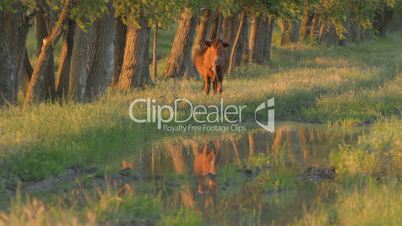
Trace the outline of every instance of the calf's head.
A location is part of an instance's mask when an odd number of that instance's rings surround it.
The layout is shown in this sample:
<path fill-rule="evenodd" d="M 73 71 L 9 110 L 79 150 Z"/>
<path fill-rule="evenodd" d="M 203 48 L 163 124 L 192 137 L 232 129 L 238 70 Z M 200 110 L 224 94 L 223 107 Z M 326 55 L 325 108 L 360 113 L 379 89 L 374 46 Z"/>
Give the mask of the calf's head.
<path fill-rule="evenodd" d="M 225 62 L 224 61 L 224 53 L 225 55 L 224 48 L 230 47 L 229 46 L 229 44 L 219 39 L 212 41 L 206 40 L 208 41 L 205 41 L 206 46 L 208 47 L 210 60 L 211 64 L 211 69 L 214 74 L 217 75 L 219 70 L 220 70 Z"/>

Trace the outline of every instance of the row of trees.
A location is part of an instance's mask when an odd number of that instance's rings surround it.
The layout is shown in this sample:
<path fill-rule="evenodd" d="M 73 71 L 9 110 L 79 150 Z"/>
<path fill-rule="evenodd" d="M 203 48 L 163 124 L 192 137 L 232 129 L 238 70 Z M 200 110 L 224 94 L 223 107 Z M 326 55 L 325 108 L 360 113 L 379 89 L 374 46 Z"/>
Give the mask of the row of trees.
<path fill-rule="evenodd" d="M 177 23 L 177 30 L 168 59 L 164 76 L 171 78 L 196 77 L 197 74 L 191 60 L 194 53 L 203 46 L 204 40 L 219 38 L 231 43 L 229 74 L 237 67 L 243 64 L 269 64 L 272 36 L 275 25 L 280 29 L 282 45 L 324 43 L 334 45 L 345 45 L 347 41 L 358 41 L 384 35 L 400 26 L 401 0 L 169 0 L 143 0 L 139 1 L 127 0 L 16 0 L 5 0 L 0 3 L 0 106 L 16 104 L 19 90 L 24 92 L 24 106 L 44 100 L 66 99 L 80 102 L 91 101 L 103 94 L 112 86 L 119 90 L 127 91 L 137 87 L 145 87 L 153 83 L 150 74 L 150 59 L 151 31 L 154 32 L 153 73 L 157 74 L 157 54 L 156 47 L 158 30 L 167 28 L 173 23 Z M 38 53 L 34 65 L 30 61 L 26 48 L 27 35 L 31 27 L 35 27 Z M 57 63 L 54 49 L 57 42 L 62 42 L 62 47 Z"/>

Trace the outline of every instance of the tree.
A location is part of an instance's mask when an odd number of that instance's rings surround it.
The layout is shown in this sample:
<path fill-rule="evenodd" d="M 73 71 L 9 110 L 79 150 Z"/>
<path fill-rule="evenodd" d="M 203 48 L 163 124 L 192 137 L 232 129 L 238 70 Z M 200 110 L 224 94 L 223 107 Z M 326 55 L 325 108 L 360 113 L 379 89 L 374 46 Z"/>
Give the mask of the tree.
<path fill-rule="evenodd" d="M 9 104 L 13 105 L 17 103 L 18 89 L 18 80 L 19 74 L 24 65 L 25 53 L 25 44 L 29 26 L 29 17 L 26 16 L 23 6 L 21 2 L 16 2 L 4 7 L 0 3 L 0 107 L 6 104 Z"/>
<path fill-rule="evenodd" d="M 121 71 L 122 66 L 124 57 L 124 52 L 127 33 L 127 26 L 122 22 L 121 18 L 118 18 L 114 21 L 116 22 L 115 27 L 116 30 L 115 35 L 115 42 L 116 42 L 114 50 L 115 59 L 114 66 L 112 85 L 117 85 Z"/>
<path fill-rule="evenodd" d="M 196 33 L 193 45 L 192 56 L 204 46 L 204 42 L 207 38 L 208 32 L 212 22 L 211 17 L 211 10 L 207 8 L 203 8 L 201 13 L 199 17 L 198 22 L 196 28 Z"/>
<path fill-rule="evenodd" d="M 125 49 L 122 68 L 121 72 L 117 86 L 119 90 L 129 90 L 136 87 L 142 87 L 151 83 L 149 70 L 148 55 L 150 29 L 147 25 L 145 19 L 139 19 L 139 25 L 129 24 L 127 26 L 127 31 Z"/>
<path fill-rule="evenodd" d="M 56 96 L 59 98 L 66 97 L 68 92 L 69 79 L 71 63 L 72 54 L 73 52 L 74 38 L 76 23 L 72 20 L 68 20 L 67 25 L 67 30 L 64 35 L 63 42 L 58 64 L 58 69 L 56 77 L 56 82 L 55 86 L 56 92 Z"/>
<path fill-rule="evenodd" d="M 278 8 L 280 8 L 283 3 L 282 1 L 277 2 L 275 1 L 260 1 L 256 0 L 253 4 L 249 6 L 249 12 L 251 15 L 250 29 L 249 40 L 249 48 L 248 59 L 249 63 L 262 64 L 267 63 L 270 58 L 270 51 L 272 36 L 272 32 L 273 26 L 269 23 L 273 22 L 273 17 L 278 15 Z"/>
<path fill-rule="evenodd" d="M 37 93 L 37 89 L 40 89 L 40 83 L 39 85 L 40 76 L 46 68 L 46 61 L 48 58 L 48 51 L 51 51 L 53 43 L 54 43 L 61 31 L 63 23 L 67 16 L 69 12 L 71 5 L 71 0 L 65 0 L 60 14 L 56 23 L 52 29 L 50 35 L 43 39 L 43 43 L 41 47 L 41 50 L 34 68 L 29 85 L 28 84 L 26 95 L 24 101 L 24 109 L 38 98 Z"/>
<path fill-rule="evenodd" d="M 238 46 L 242 31 L 243 31 L 243 27 L 246 22 L 245 19 L 245 11 L 242 11 L 239 15 L 239 23 L 235 38 L 232 46 L 231 51 L 229 62 L 228 71 L 229 76 L 231 76 L 233 69 L 234 63 L 234 59 L 236 54 L 237 46 Z"/>
<path fill-rule="evenodd" d="M 48 33 L 46 37 L 42 39 L 42 45 L 29 83 L 24 101 L 24 109 L 30 104 L 40 100 L 40 94 L 42 90 L 41 82 L 45 74 L 49 64 L 53 50 L 53 46 L 63 31 L 64 24 L 67 19 L 72 19 L 83 29 L 88 27 L 101 15 L 105 12 L 105 0 L 99 0 L 76 1 L 68 0 L 57 0 L 53 1 L 34 0 L 25 2 L 34 10 L 39 10 L 46 19 L 45 22 Z M 72 59 L 67 54 L 66 57 L 62 57 L 63 62 L 60 62 L 60 65 L 63 65 L 62 74 L 66 74 L 65 66 L 70 63 L 63 61 Z M 50 81 L 51 87 L 54 87 L 54 74 L 45 76 L 51 76 Z M 58 82 L 65 81 L 61 76 Z M 74 87 L 69 87 L 69 90 L 74 90 Z M 39 36 L 38 43 L 42 37 L 38 35 Z M 71 75 L 71 69 L 69 74 Z M 69 79 L 71 83 L 71 78 L 69 78 Z"/>
<path fill-rule="evenodd" d="M 319 43 L 325 43 L 330 44 L 343 43 L 347 40 L 352 41 L 360 41 L 364 39 L 371 38 L 376 34 L 381 34 L 385 24 L 389 23 L 392 14 L 390 11 L 398 10 L 401 4 L 401 0 L 370 0 L 366 1 L 352 0 L 344 0 L 340 1 L 334 0 L 305 0 L 303 4 L 303 12 L 301 22 L 301 26 L 299 34 L 299 43 L 301 43 L 309 36 L 310 44 Z"/>
<path fill-rule="evenodd" d="M 248 46 L 249 48 L 249 28 L 248 17 L 245 13 L 243 21 L 240 18 L 238 29 L 240 29 L 240 36 L 238 42 L 238 46 L 236 50 L 234 51 L 236 52 L 234 61 L 234 65 L 238 67 L 242 64 L 246 64 L 248 61 L 248 57 L 249 51 Z M 239 26 L 242 21 L 243 25 L 241 27 Z M 233 47 L 235 46 L 234 44 Z"/>
<path fill-rule="evenodd" d="M 211 21 L 212 21 L 211 25 L 209 29 L 208 39 L 213 40 L 214 40 L 220 37 L 221 30 L 222 26 L 222 15 L 219 9 L 219 7 L 211 16 Z"/>
<path fill-rule="evenodd" d="M 263 53 L 262 55 L 264 40 L 264 32 L 265 24 L 267 23 L 263 22 L 265 21 L 255 14 L 254 14 L 251 19 L 250 33 L 249 36 L 249 63 L 251 63 L 262 64 L 263 62 Z"/>
<path fill-rule="evenodd" d="M 129 90 L 136 87 L 143 87 L 152 83 L 149 70 L 149 61 L 148 57 L 150 29 L 151 26 L 159 26 L 163 27 L 167 24 L 172 21 L 171 19 L 175 13 L 178 5 L 181 1 L 177 0 L 167 1 L 159 0 L 161 1 L 146 0 L 139 2 L 128 0 L 114 0 L 114 4 L 117 14 L 127 26 L 127 30 L 125 50 L 123 60 L 122 67 L 117 85 L 118 89 L 123 90 Z"/>
<path fill-rule="evenodd" d="M 69 73 L 68 98 L 78 102 L 83 102 L 87 100 L 87 83 L 90 70 L 94 57 L 95 48 L 93 40 L 94 36 L 94 27 L 92 26 L 85 31 L 79 26 L 75 26 L 75 33 L 73 42 L 74 44 L 72 51 Z"/>
<path fill-rule="evenodd" d="M 270 62 L 271 58 L 271 54 L 272 38 L 275 20 L 275 16 L 271 16 L 267 19 L 266 24 L 266 30 L 263 32 L 267 32 L 265 34 L 263 46 L 263 57 L 264 63 L 268 64 Z"/>
<path fill-rule="evenodd" d="M 201 9 L 201 12 L 199 16 L 198 22 L 196 26 L 195 32 L 195 36 L 191 53 L 191 61 L 188 61 L 186 71 L 184 76 L 187 77 L 194 77 L 198 75 L 193 63 L 195 55 L 202 49 L 207 38 L 208 33 L 209 29 L 210 28 L 212 23 L 211 10 L 205 7 Z"/>
<path fill-rule="evenodd" d="M 237 15 L 229 15 L 224 17 L 222 24 L 222 27 L 220 35 L 220 39 L 224 40 L 232 46 L 233 42 L 234 44 L 235 34 L 236 36 Z"/>
<path fill-rule="evenodd" d="M 55 97 L 55 81 L 54 77 L 55 73 L 54 68 L 54 63 L 53 48 L 51 45 L 46 53 L 46 58 L 43 64 L 43 70 L 41 70 L 39 77 L 40 89 L 37 89 L 37 96 L 40 96 L 40 99 L 48 100 Z M 37 44 L 37 52 L 39 56 L 40 51 L 43 44 L 43 40 L 49 35 L 53 26 L 50 20 L 49 15 L 44 15 L 49 11 L 45 6 L 41 7 L 43 5 L 38 3 L 39 7 L 38 13 L 35 18 L 35 25 Z"/>
<path fill-rule="evenodd" d="M 106 14 L 95 22 L 94 26 L 95 38 L 95 44 L 94 58 L 91 69 L 89 73 L 87 87 L 88 93 L 88 97 L 90 100 L 96 98 L 100 95 L 104 94 L 111 83 L 114 71 L 115 55 L 114 56 L 115 50 L 115 19 L 113 13 L 113 9 L 110 3 L 108 7 L 110 12 Z"/>
<path fill-rule="evenodd" d="M 170 78 L 179 78 L 183 77 L 187 66 L 191 61 L 191 49 L 196 26 L 196 19 L 192 12 L 190 8 L 184 8 L 178 21 L 178 26 L 175 37 L 172 47 L 171 52 L 168 58 L 166 72 L 166 76 Z"/>

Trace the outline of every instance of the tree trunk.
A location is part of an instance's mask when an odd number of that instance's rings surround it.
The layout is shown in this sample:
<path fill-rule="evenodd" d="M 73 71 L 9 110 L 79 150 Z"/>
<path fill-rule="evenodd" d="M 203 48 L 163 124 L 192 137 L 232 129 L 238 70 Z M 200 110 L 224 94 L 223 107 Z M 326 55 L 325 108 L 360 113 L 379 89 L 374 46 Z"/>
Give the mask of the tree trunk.
<path fill-rule="evenodd" d="M 228 72 L 229 76 L 231 76 L 233 69 L 234 61 L 235 61 L 234 59 L 236 55 L 237 47 L 238 46 L 242 30 L 243 30 L 244 23 L 245 17 L 245 13 L 246 12 L 242 11 L 239 16 L 240 22 L 239 20 L 239 25 L 237 29 L 236 35 L 232 46 L 231 51 L 229 62 Z"/>
<path fill-rule="evenodd" d="M 247 15 L 244 15 L 244 18 L 242 22 L 243 23 L 239 39 L 238 45 L 238 49 L 237 49 L 235 58 L 234 63 L 235 66 L 240 66 L 241 64 L 245 64 L 248 62 L 249 50 L 249 29 Z M 239 19 L 239 25 L 240 27 L 241 18 L 240 16 Z"/>
<path fill-rule="evenodd" d="M 292 24 L 291 37 L 291 42 L 293 43 L 297 43 L 299 40 L 299 36 L 301 25 L 300 21 L 298 20 L 293 20 Z"/>
<path fill-rule="evenodd" d="M 114 65 L 115 59 L 114 59 L 115 33 L 115 22 L 112 8 L 108 7 L 111 11 L 98 20 L 95 24 L 95 47 L 94 60 L 88 78 L 87 86 L 88 96 L 90 100 L 94 100 L 101 95 L 104 95 L 112 80 L 114 69 Z"/>
<path fill-rule="evenodd" d="M 33 68 L 29 58 L 27 50 L 25 48 L 24 64 L 24 71 L 25 71 L 28 83 L 26 84 L 28 84 L 32 76 L 33 70 Z"/>
<path fill-rule="evenodd" d="M 207 37 L 209 29 L 212 25 L 213 21 L 212 22 L 213 17 L 211 15 L 211 11 L 208 9 L 204 9 L 201 15 L 198 20 L 195 31 L 195 36 L 192 49 L 191 56 L 191 61 L 188 61 L 185 72 L 184 77 L 189 78 L 193 78 L 197 79 L 199 78 L 197 70 L 196 70 L 193 62 L 194 60 L 195 54 L 203 48 L 205 44 L 204 43 L 207 39 Z"/>
<path fill-rule="evenodd" d="M 293 21 L 289 19 L 282 19 L 279 23 L 282 35 L 281 40 L 281 46 L 286 46 L 297 42 L 299 38 L 300 24 L 300 22 L 296 20 L 294 21 Z"/>
<path fill-rule="evenodd" d="M 222 24 L 222 28 L 220 36 L 220 38 L 230 44 L 230 46 L 232 46 L 236 35 L 235 29 L 236 25 L 236 17 L 234 16 L 224 17 Z"/>
<path fill-rule="evenodd" d="M 124 57 L 120 77 L 117 86 L 119 90 L 127 91 L 137 87 L 143 87 L 146 85 L 151 83 L 149 68 L 149 60 L 148 62 L 150 35 L 150 29 L 147 25 L 146 21 L 143 17 L 139 22 L 140 28 L 133 24 L 127 24 L 127 33 L 126 40 Z"/>
<path fill-rule="evenodd" d="M 212 21 L 209 32 L 208 38 L 209 40 L 213 40 L 217 39 L 220 35 L 221 27 L 221 21 L 222 23 L 221 15 L 219 10 L 217 10 L 212 16 Z"/>
<path fill-rule="evenodd" d="M 203 12 L 203 14 L 201 15 L 196 28 L 196 34 L 194 40 L 192 51 L 192 56 L 197 53 L 197 51 L 201 50 L 204 45 L 204 43 L 207 38 L 208 29 L 211 25 L 211 11 L 207 9 L 206 8 Z"/>
<path fill-rule="evenodd" d="M 195 54 L 203 48 L 205 40 L 207 39 L 208 29 L 211 25 L 212 24 L 211 11 L 208 9 L 204 9 L 198 21 L 196 28 L 194 41 L 191 56 L 192 61 L 190 62 L 188 64 L 186 69 L 185 76 L 190 77 L 197 77 L 198 79 L 198 74 L 194 66 L 193 61 Z"/>
<path fill-rule="evenodd" d="M 14 12 L 10 12 L 6 10 L 0 11 L 0 108 L 5 104 L 9 104 L 13 105 L 17 103 L 18 89 L 18 78 L 22 69 L 24 64 L 25 44 L 29 27 L 23 12 L 22 4 L 15 3 Z"/>
<path fill-rule="evenodd" d="M 78 102 L 82 102 L 86 101 L 87 93 L 87 83 L 89 71 L 91 64 L 93 56 L 92 52 L 93 50 L 92 44 L 92 39 L 94 31 L 94 27 L 92 25 L 87 32 L 83 30 L 77 25 L 75 28 L 74 44 L 72 52 L 70 67 L 69 81 L 68 90 L 68 94 L 69 98 L 74 100 Z"/>
<path fill-rule="evenodd" d="M 266 36 L 264 37 L 263 52 L 263 58 L 265 63 L 267 64 L 270 62 L 271 58 L 271 54 L 272 38 L 274 26 L 275 20 L 276 19 L 272 16 L 270 16 L 266 23 L 267 23 L 266 30 Z"/>
<path fill-rule="evenodd" d="M 154 80 L 156 79 L 158 75 L 157 70 L 157 46 L 158 38 L 157 40 L 158 34 L 158 24 L 156 24 L 154 28 L 153 45 L 152 57 L 153 61 L 152 63 L 153 65 L 153 76 Z"/>
<path fill-rule="evenodd" d="M 70 20 L 69 19 L 67 31 L 64 38 L 63 44 L 59 58 L 58 66 L 58 70 L 56 78 L 56 96 L 59 98 L 67 97 L 68 90 L 69 84 L 69 79 L 70 71 L 74 42 L 74 34 L 76 25 L 74 21 Z"/>
<path fill-rule="evenodd" d="M 117 85 L 121 72 L 124 56 L 125 45 L 126 41 L 127 31 L 127 26 L 122 22 L 120 18 L 119 18 L 115 20 L 116 22 L 116 31 L 115 36 L 116 34 L 115 41 L 116 43 L 114 52 L 115 58 L 114 68 L 113 77 L 113 82 L 112 80 L 113 85 Z"/>
<path fill-rule="evenodd" d="M 396 32 L 401 30 L 402 26 L 402 13 L 397 10 L 395 11 L 391 11 L 391 9 L 389 9 L 385 12 L 384 13 L 385 21 L 386 21 L 384 25 L 385 25 L 380 32 L 380 36 L 382 32 L 385 35 L 390 32 Z"/>
<path fill-rule="evenodd" d="M 318 22 L 318 17 L 319 16 L 315 15 L 312 20 L 310 28 L 309 37 L 310 35 L 310 44 L 313 45 L 315 43 L 317 34 L 317 28 L 319 21 Z"/>
<path fill-rule="evenodd" d="M 62 30 L 62 26 L 69 11 L 71 0 L 66 0 L 63 5 L 62 10 L 56 23 L 52 29 L 51 34 L 43 40 L 43 42 L 40 53 L 36 62 L 29 85 L 28 86 L 26 96 L 24 102 L 24 110 L 30 104 L 35 101 L 37 101 L 39 96 L 37 96 L 35 91 L 40 88 L 40 76 L 43 75 L 43 71 L 46 70 L 46 61 L 48 57 L 48 52 L 52 50 L 52 46 Z"/>
<path fill-rule="evenodd" d="M 199 79 L 198 73 L 195 68 L 195 66 L 192 59 L 192 55 L 191 51 L 189 51 L 185 54 L 189 54 L 185 57 L 185 68 L 184 77 L 188 79 Z"/>
<path fill-rule="evenodd" d="M 249 63 L 263 64 L 264 62 L 263 50 L 264 48 L 264 40 L 267 35 L 266 35 L 268 30 L 267 27 L 267 22 L 263 19 L 258 17 L 254 15 L 252 19 L 251 26 L 249 42 Z"/>
<path fill-rule="evenodd" d="M 178 23 L 178 27 L 169 57 L 167 63 L 166 76 L 170 78 L 179 78 L 183 77 L 188 64 L 191 58 L 191 52 L 193 40 L 194 32 L 195 34 L 196 21 L 192 14 L 191 10 L 186 8 L 182 13 Z"/>
<path fill-rule="evenodd" d="M 43 70 L 42 69 L 39 76 L 40 78 L 40 88 L 36 90 L 37 94 L 35 95 L 40 95 L 40 99 L 48 100 L 55 97 L 55 81 L 54 76 L 55 72 L 54 69 L 54 65 L 53 46 L 49 46 L 49 50 L 46 53 L 46 60 L 44 61 Z M 43 13 L 37 13 L 35 20 L 36 35 L 37 43 L 37 51 L 39 55 L 44 39 L 51 33 L 51 28 L 50 21 L 46 20 Z"/>
<path fill-rule="evenodd" d="M 323 21 L 322 21 L 319 27 L 318 38 L 318 43 L 321 44 L 323 42 L 327 32 L 327 26 L 325 22 Z"/>
<path fill-rule="evenodd" d="M 308 34 L 308 30 L 311 23 L 311 17 L 309 13 L 307 7 L 309 6 L 305 6 L 304 13 L 303 17 L 300 24 L 299 37 L 298 41 L 300 44 L 304 42 Z"/>
<path fill-rule="evenodd" d="M 358 23 L 351 21 L 353 22 L 348 22 L 346 28 L 347 26 L 347 40 L 349 40 L 353 42 L 357 42 L 361 41 L 361 32 L 360 25 Z"/>
<path fill-rule="evenodd" d="M 250 25 L 249 44 L 249 63 L 255 63 L 255 59 L 257 44 L 256 42 L 257 38 L 258 27 L 259 21 L 260 19 L 255 15 L 253 15 L 251 19 Z"/>
<path fill-rule="evenodd" d="M 386 6 L 378 12 L 376 14 L 376 18 L 373 26 L 378 32 L 381 37 L 385 37 L 385 36 L 389 29 L 390 25 L 391 24 L 394 12 L 388 7 Z"/>
<path fill-rule="evenodd" d="M 32 75 L 33 69 L 26 49 L 25 48 L 24 60 L 23 65 L 20 71 L 19 84 L 19 89 L 22 93 L 25 98 L 26 92 L 26 90 Z"/>
<path fill-rule="evenodd" d="M 339 41 L 339 38 L 336 32 L 336 30 L 334 26 L 332 24 L 329 28 L 329 30 L 324 34 L 323 41 L 328 45 L 337 45 Z"/>

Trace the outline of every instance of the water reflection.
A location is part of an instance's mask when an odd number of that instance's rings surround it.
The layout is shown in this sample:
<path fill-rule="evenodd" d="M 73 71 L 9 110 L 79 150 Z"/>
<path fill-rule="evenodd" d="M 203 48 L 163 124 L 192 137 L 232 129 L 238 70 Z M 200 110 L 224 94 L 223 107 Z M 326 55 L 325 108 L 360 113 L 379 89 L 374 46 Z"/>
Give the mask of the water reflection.
<path fill-rule="evenodd" d="M 290 189 L 277 189 L 278 184 L 285 187 L 289 177 L 295 177 L 308 167 L 313 166 L 329 166 L 328 158 L 329 152 L 337 147 L 339 143 L 355 143 L 360 131 L 352 131 L 346 134 L 330 127 L 300 124 L 284 124 L 278 126 L 274 134 L 259 130 L 253 130 L 246 134 L 227 134 L 220 137 L 214 134 L 203 137 L 190 137 L 179 140 L 175 139 L 164 141 L 164 143 L 155 145 L 149 155 L 137 160 L 136 164 L 141 165 L 142 172 L 153 179 L 153 191 L 163 202 L 167 209 L 186 208 L 193 208 L 202 215 L 206 223 L 216 225 L 262 225 L 273 224 L 280 225 L 289 223 L 293 219 L 303 213 L 303 208 L 310 208 L 316 198 L 331 200 L 331 181 L 324 181 L 320 183 L 312 183 L 296 181 Z M 269 160 L 270 168 L 262 168 L 257 170 L 251 167 L 252 163 L 261 161 L 261 156 Z"/>

